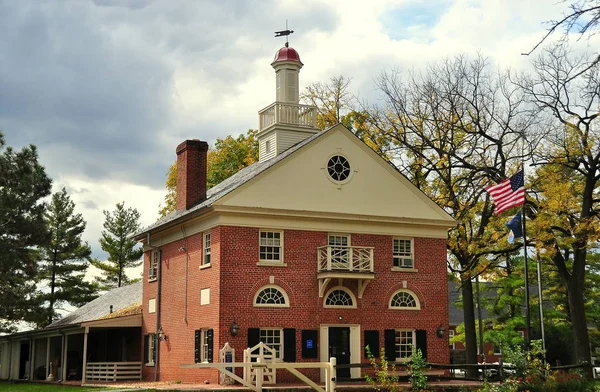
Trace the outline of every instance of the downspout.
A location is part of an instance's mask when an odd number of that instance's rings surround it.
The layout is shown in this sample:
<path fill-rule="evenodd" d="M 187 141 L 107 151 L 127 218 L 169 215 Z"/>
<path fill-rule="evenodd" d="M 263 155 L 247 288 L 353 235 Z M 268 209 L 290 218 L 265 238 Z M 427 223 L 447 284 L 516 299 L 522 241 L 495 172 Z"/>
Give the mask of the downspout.
<path fill-rule="evenodd" d="M 158 338 L 158 334 L 160 330 L 160 314 L 161 292 L 162 268 L 162 253 L 157 266 L 157 287 L 156 310 L 156 322 L 154 338 L 154 344 L 156 355 L 154 359 L 154 382 L 158 381 L 159 374 L 160 341 Z M 152 249 L 157 249 L 151 243 L 151 236 L 149 231 L 147 237 L 146 245 Z"/>

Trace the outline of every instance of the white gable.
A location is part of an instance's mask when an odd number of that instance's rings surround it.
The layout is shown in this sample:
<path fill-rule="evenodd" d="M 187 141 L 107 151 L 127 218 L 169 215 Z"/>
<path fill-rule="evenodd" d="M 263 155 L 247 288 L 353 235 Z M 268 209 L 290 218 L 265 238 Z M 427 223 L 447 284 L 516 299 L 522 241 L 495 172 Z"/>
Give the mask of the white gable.
<path fill-rule="evenodd" d="M 384 217 L 447 222 L 449 227 L 453 225 L 453 219 L 396 171 L 341 125 L 338 125 L 261 174 L 214 204 L 235 207 L 246 207 L 315 212 L 351 214 Z M 330 178 L 326 167 L 330 157 L 340 155 L 347 159 L 351 167 L 351 178 L 341 185 Z"/>

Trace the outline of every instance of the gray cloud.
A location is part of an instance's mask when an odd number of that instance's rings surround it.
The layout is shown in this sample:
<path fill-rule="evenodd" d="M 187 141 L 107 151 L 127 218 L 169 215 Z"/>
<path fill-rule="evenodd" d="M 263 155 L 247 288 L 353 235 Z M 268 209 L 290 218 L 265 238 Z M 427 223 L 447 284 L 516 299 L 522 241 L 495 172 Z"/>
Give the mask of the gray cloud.
<path fill-rule="evenodd" d="M 236 132 L 228 125 L 206 121 L 203 113 L 199 113 L 195 126 L 176 124 L 173 108 L 179 102 L 174 84 L 176 69 L 181 66 L 198 73 L 201 86 L 217 103 L 237 96 L 236 87 L 242 84 L 254 70 L 251 64 L 261 55 L 269 62 L 277 46 L 273 39 L 273 31 L 283 27 L 286 14 L 275 2 L 209 1 L 164 2 L 143 0 L 102 0 L 73 2 L 22 0 L 18 2 L 0 2 L 0 21 L 4 36 L 0 43 L 0 125 L 12 145 L 37 144 L 49 173 L 75 173 L 98 181 L 108 178 L 159 187 L 164 186 L 164 173 L 174 158 L 174 145 L 165 145 L 164 140 L 179 140 L 184 137 L 201 137 L 209 141 Z M 291 26 L 300 31 L 313 29 L 320 25 L 334 29 L 335 21 L 333 10 L 324 4 L 296 9 Z M 236 129 L 238 133 L 256 126 L 252 123 Z M 257 103 L 256 111 L 266 103 Z"/>

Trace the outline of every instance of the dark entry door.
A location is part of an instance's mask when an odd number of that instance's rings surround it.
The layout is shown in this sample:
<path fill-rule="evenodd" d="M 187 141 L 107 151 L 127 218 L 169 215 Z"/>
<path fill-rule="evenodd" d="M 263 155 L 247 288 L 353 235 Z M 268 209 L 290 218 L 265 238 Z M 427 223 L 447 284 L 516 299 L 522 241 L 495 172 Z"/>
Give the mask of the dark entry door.
<path fill-rule="evenodd" d="M 336 357 L 337 365 L 350 364 L 350 338 L 349 340 L 350 331 L 350 327 L 329 327 L 329 357 Z M 350 368 L 337 368 L 337 378 L 350 378 Z"/>

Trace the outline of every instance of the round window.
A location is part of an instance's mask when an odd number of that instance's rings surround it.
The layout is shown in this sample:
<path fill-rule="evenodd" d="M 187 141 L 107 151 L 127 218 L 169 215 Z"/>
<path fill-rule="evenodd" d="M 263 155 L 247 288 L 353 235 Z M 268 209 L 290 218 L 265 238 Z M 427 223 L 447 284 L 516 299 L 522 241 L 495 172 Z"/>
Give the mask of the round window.
<path fill-rule="evenodd" d="M 329 159 L 327 166 L 327 170 L 330 177 L 335 181 L 341 182 L 347 180 L 350 174 L 350 165 L 348 161 L 344 156 L 336 155 Z"/>

